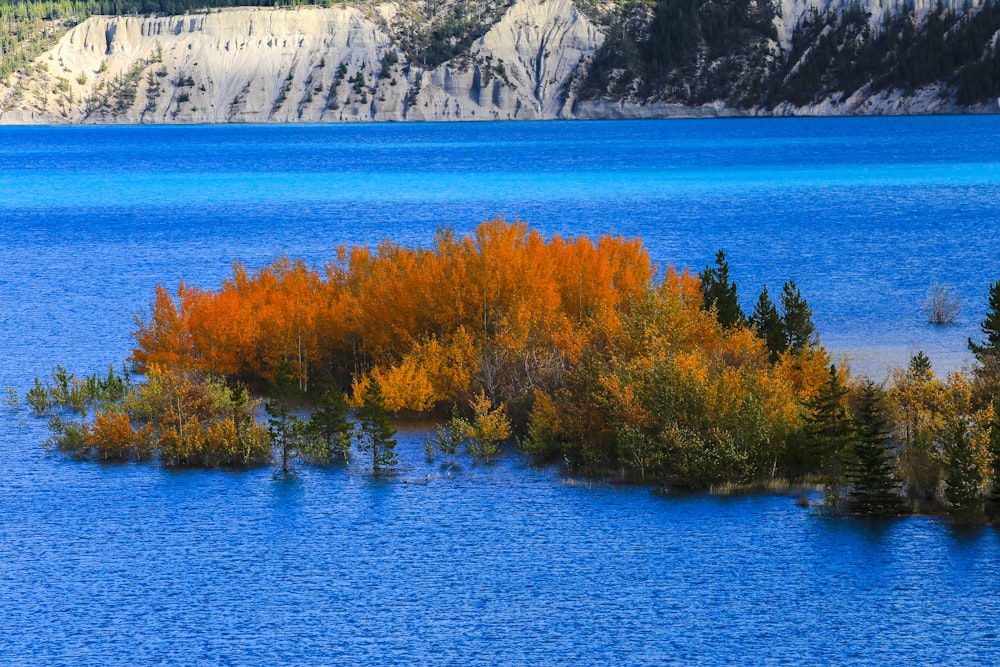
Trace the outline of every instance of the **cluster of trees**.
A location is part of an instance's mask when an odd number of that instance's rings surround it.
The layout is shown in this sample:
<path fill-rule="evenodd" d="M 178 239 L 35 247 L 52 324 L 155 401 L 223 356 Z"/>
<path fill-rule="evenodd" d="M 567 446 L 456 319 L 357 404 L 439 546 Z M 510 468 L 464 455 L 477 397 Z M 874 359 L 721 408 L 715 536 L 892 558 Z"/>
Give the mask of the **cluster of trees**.
<path fill-rule="evenodd" d="M 975 10 L 958 13 L 939 4 L 923 14 L 915 10 L 887 15 L 879 26 L 871 27 L 869 13 L 860 7 L 824 12 L 812 10 L 795 29 L 785 66 L 771 82 L 769 96 L 770 105 L 785 101 L 804 105 L 842 90 L 846 98 L 866 85 L 876 92 L 889 89 L 914 90 L 941 80 L 954 86 L 959 104 L 971 105 L 1000 95 L 1000 79 L 993 36 L 1000 28 L 1000 5 L 988 0 Z"/>
<path fill-rule="evenodd" d="M 217 291 L 181 286 L 174 296 L 160 288 L 149 317 L 139 320 L 133 359 L 139 370 L 154 366 L 221 375 L 259 387 L 273 386 L 285 366 L 299 394 L 314 396 L 316 377 L 331 376 L 358 407 L 369 387 L 377 386 L 390 412 L 458 412 L 431 449 L 446 455 L 456 440 L 487 457 L 511 433 L 518 435 L 525 448 L 542 458 L 560 457 L 591 473 L 613 471 L 628 477 L 697 486 L 724 481 L 744 482 L 789 472 L 798 459 L 791 453 L 806 426 L 804 402 L 818 393 L 830 360 L 815 336 L 809 308 L 793 284 L 784 285 L 781 316 L 764 292 L 753 316 L 742 314 L 723 253 L 700 277 L 668 268 L 659 274 L 638 240 L 543 237 L 525 225 L 495 219 L 464 238 L 442 229 L 429 249 L 407 249 L 386 242 L 373 251 L 364 247 L 342 248 L 322 272 L 285 259 L 250 274 L 240 264 Z"/>
<path fill-rule="evenodd" d="M 373 469 L 396 465 L 395 432 L 376 381 L 367 385 L 360 399 L 355 423 L 349 420 L 349 408 L 342 392 L 328 386 L 319 392 L 308 419 L 293 414 L 289 403 L 292 393 L 286 367 L 281 369 L 267 401 L 254 398 L 243 385 L 227 383 L 224 379 L 177 367 L 168 369 L 154 366 L 146 370 L 146 383 L 132 384 L 129 374 L 77 378 L 58 366 L 49 381 L 36 380 L 26 399 L 38 416 L 48 416 L 52 436 L 47 444 L 79 459 L 102 461 L 158 461 L 166 467 L 243 468 L 271 463 L 276 454 L 285 473 L 294 458 L 322 465 L 347 456 L 355 443 L 359 451 L 370 456 Z M 258 420 L 262 406 L 267 415 L 266 424 Z M 86 421 L 87 410 L 97 410 L 93 420 Z M 68 413 L 82 418 L 67 418 Z"/>
<path fill-rule="evenodd" d="M 897 369 L 888 381 L 879 386 L 868 380 L 851 382 L 848 377 L 831 366 L 828 380 L 814 399 L 808 401 L 807 454 L 813 456 L 830 506 L 853 513 L 871 515 L 897 515 L 914 509 L 933 512 L 945 510 L 961 521 L 996 520 L 1000 515 L 1000 309 L 1000 281 L 990 286 L 989 311 L 981 327 L 985 339 L 982 343 L 968 342 L 975 361 L 970 371 L 956 371 L 943 380 L 936 378 L 929 359 L 921 351 L 912 357 L 907 369 Z"/>
<path fill-rule="evenodd" d="M 512 0 L 463 0 L 445 1 L 420 2 L 418 12 L 405 12 L 406 16 L 398 16 L 389 28 L 410 61 L 428 68 L 434 68 L 456 56 L 466 53 L 475 41 L 484 35 L 502 14 L 513 4 Z"/>
<path fill-rule="evenodd" d="M 965 521 L 1000 513 L 1000 281 L 992 286 L 983 342 L 968 344 L 977 361 L 971 370 L 938 379 L 922 352 L 882 384 L 851 377 L 846 367 L 833 366 L 815 331 L 810 308 L 793 282 L 783 284 L 778 309 L 764 286 L 749 317 L 742 309 L 724 252 L 698 275 L 654 267 L 639 240 L 542 237 L 525 225 L 496 219 L 463 237 L 441 229 L 430 249 L 342 247 L 322 271 L 285 259 L 250 273 L 240 264 L 217 291 L 181 285 L 174 296 L 160 287 L 150 315 L 138 321 L 133 362 L 149 381 L 135 386 L 127 374 L 77 380 L 58 368 L 49 384 L 38 382 L 27 398 L 36 411 L 97 409 L 93 423 L 53 420 L 54 444 L 77 456 L 101 459 L 158 459 L 166 465 L 247 466 L 269 461 L 274 451 L 285 469 L 294 458 L 323 463 L 347 456 L 355 444 L 378 469 L 396 463 L 391 413 L 433 413 L 443 420 L 426 445 L 428 457 L 451 457 L 464 445 L 473 456 L 489 459 L 511 438 L 539 460 L 563 460 L 582 473 L 700 488 L 721 484 L 751 485 L 777 480 L 823 483 L 830 506 L 848 513 L 879 516 L 946 509 Z M 266 391 L 267 426 L 254 420 L 260 404 L 244 387 Z M 292 414 L 292 405 L 312 405 L 308 418 Z"/>
<path fill-rule="evenodd" d="M 759 104 L 766 83 L 777 66 L 769 45 L 778 36 L 774 25 L 775 7 L 772 3 L 747 0 L 656 0 L 651 23 L 634 17 L 636 10 L 641 15 L 645 6 L 641 3 L 625 2 L 619 12 L 612 13 L 607 38 L 597 53 L 579 89 L 581 98 L 617 97 L 625 96 L 648 100 L 661 98 L 695 104 L 722 99 L 739 108 Z"/>
<path fill-rule="evenodd" d="M 786 102 L 802 106 L 840 93 L 845 98 L 866 87 L 870 92 L 897 89 L 909 92 L 937 82 L 945 83 L 961 105 L 972 105 L 1000 96 L 1000 62 L 994 38 L 1000 27 L 1000 5 L 992 0 L 957 12 L 938 3 L 927 11 L 910 7 L 886 15 L 875 25 L 867 8 L 854 4 L 827 11 L 809 10 L 794 29 L 789 50 L 776 58 L 772 46 L 777 40 L 774 25 L 775 5 L 744 0 L 657 0 L 652 11 L 652 22 L 629 20 L 634 3 L 624 3 L 602 46 L 579 89 L 581 98 L 626 97 L 640 101 L 658 99 L 693 104 L 721 99 L 734 106 L 771 108 Z"/>
<path fill-rule="evenodd" d="M 111 372 L 106 380 L 95 377 L 79 379 L 58 368 L 48 383 L 37 380 L 26 398 L 38 416 L 49 415 L 53 435 L 49 444 L 77 458 L 107 461 L 144 461 L 157 458 L 166 466 L 228 467 L 258 465 L 271 459 L 271 448 L 266 429 L 256 421 L 258 402 L 242 387 L 227 385 L 222 381 L 178 370 L 163 370 L 154 367 L 147 370 L 145 383 L 134 384 L 127 374 L 116 376 Z M 67 413 L 85 417 L 90 409 L 97 411 L 93 420 L 67 418 Z"/>
<path fill-rule="evenodd" d="M 719 483 L 749 483 L 779 476 L 805 476 L 817 471 L 810 461 L 801 462 L 799 454 L 807 423 L 806 401 L 817 395 L 825 379 L 829 358 L 816 337 L 808 306 L 792 282 L 785 285 L 782 317 L 763 290 L 755 315 L 745 317 L 724 254 L 720 250 L 714 267 L 707 267 L 699 277 L 668 272 L 661 284 L 645 292 L 622 316 L 620 325 L 586 348 L 562 386 L 535 392 L 533 409 L 528 420 L 525 448 L 543 458 L 562 457 L 594 473 L 615 469 L 621 475 L 701 488 Z"/>
<path fill-rule="evenodd" d="M 322 271 L 284 258 L 251 274 L 241 265 L 234 266 L 233 275 L 215 292 L 181 285 L 174 296 L 160 287 L 148 318 L 139 320 L 133 360 L 140 371 L 151 364 L 188 368 L 238 379 L 260 388 L 274 382 L 280 365 L 287 363 L 300 392 L 309 393 L 316 377 L 330 375 L 356 399 L 369 377 L 380 381 L 389 410 L 419 412 L 468 403 L 481 389 L 493 404 L 506 403 L 513 414 L 524 414 L 533 388 L 557 385 L 588 340 L 618 326 L 622 315 L 652 287 L 654 268 L 640 242 L 607 237 L 599 240 L 553 238 L 547 241 L 523 224 L 497 220 L 480 225 L 473 234 L 459 239 L 450 230 L 440 230 L 431 249 L 405 248 L 386 242 L 377 247 L 341 247 Z"/>

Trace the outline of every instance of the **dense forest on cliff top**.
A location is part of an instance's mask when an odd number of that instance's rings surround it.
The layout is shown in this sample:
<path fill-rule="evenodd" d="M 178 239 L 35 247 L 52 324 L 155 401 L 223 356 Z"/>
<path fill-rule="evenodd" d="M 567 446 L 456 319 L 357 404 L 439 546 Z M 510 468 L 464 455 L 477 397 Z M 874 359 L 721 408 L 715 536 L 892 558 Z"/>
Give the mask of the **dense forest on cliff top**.
<path fill-rule="evenodd" d="M 749 0 L 657 0 L 602 3 L 580 1 L 576 6 L 606 33 L 605 41 L 590 63 L 569 86 L 578 99 L 624 101 L 641 105 L 657 102 L 697 105 L 720 103 L 735 109 L 773 111 L 832 103 L 858 106 L 865 99 L 893 93 L 904 96 L 930 89 L 933 96 L 959 107 L 975 107 L 1000 96 L 1000 59 L 995 44 L 1000 26 L 1000 8 L 993 1 L 957 12 L 940 3 L 929 11 L 904 9 L 875 18 L 863 3 L 823 12 L 812 9 L 797 17 L 782 16 L 779 4 Z M 51 47 L 62 33 L 88 16 L 100 14 L 180 14 L 236 5 L 274 5 L 264 0 L 45 0 L 0 4 L 2 22 L 0 76 L 5 79 Z M 388 19 L 370 3 L 355 4 L 377 21 L 411 62 L 427 69 L 463 56 L 514 3 L 510 0 L 443 0 L 439 2 L 400 2 Z M 791 34 L 779 40 L 778 25 Z"/>

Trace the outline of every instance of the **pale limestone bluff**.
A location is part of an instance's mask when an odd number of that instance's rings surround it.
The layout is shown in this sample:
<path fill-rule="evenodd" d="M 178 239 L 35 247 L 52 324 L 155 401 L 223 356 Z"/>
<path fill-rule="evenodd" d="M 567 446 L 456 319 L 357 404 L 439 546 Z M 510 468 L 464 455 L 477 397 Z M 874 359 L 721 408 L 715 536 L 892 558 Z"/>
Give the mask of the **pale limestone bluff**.
<path fill-rule="evenodd" d="M 373 104 L 360 102 L 365 97 L 373 98 L 369 87 L 348 106 L 340 104 L 352 86 L 346 81 L 363 69 L 366 84 L 374 84 L 383 53 L 394 49 L 388 37 L 353 7 L 326 9 L 309 7 L 298 10 L 243 9 L 180 17 L 147 18 L 129 17 L 94 17 L 68 32 L 51 52 L 35 62 L 48 65 L 48 75 L 58 77 L 51 93 L 39 96 L 38 72 L 19 104 L 8 97 L 3 106 L 74 122 L 209 122 L 242 122 L 339 120 L 341 116 L 371 118 Z M 383 91 L 376 86 L 383 96 L 397 101 L 405 95 L 406 83 Z M 333 85 L 340 63 L 347 68 L 337 87 Z M 68 94 L 59 94 L 68 84 Z"/>
<path fill-rule="evenodd" d="M 68 32 L 51 51 L 37 58 L 27 74 L 15 77 L 10 88 L 0 88 L 0 123 L 184 123 L 557 118 L 567 115 L 572 105 L 571 83 L 602 43 L 605 36 L 567 0 L 520 0 L 466 53 L 428 72 L 411 63 L 378 26 L 377 17 L 354 7 L 279 9 L 241 8 L 181 17 L 93 17 Z M 392 4 L 376 8 L 382 20 L 392 20 Z"/>
<path fill-rule="evenodd" d="M 171 123 L 286 122 L 705 117 L 740 115 L 829 115 L 972 112 L 998 112 L 998 101 L 959 110 L 937 85 L 908 95 L 895 90 L 873 94 L 866 87 L 845 99 L 841 94 L 807 106 L 780 105 L 774 109 L 733 109 L 720 102 L 696 107 L 660 102 L 642 105 L 634 101 L 576 100 L 574 90 L 605 38 L 603 31 L 579 12 L 571 0 L 518 0 L 468 51 L 430 71 L 411 62 L 388 34 L 402 17 L 395 2 L 366 7 L 239 8 L 175 17 L 94 17 L 73 28 L 54 46 L 0 88 L 0 124 L 63 123 Z M 855 0 L 780 0 L 780 17 L 775 18 L 780 43 L 787 48 L 794 27 L 807 12 L 841 9 Z M 888 12 L 914 6 L 918 12 L 930 9 L 938 0 L 871 0 L 865 5 L 874 25 Z M 967 0 L 943 0 L 958 11 Z"/>
<path fill-rule="evenodd" d="M 481 38 L 471 47 L 470 52 L 421 75 L 420 91 L 406 115 L 408 120 L 545 119 L 572 117 L 571 81 L 584 73 L 586 65 L 604 40 L 604 34 L 576 9 L 571 0 L 520 0 Z"/>

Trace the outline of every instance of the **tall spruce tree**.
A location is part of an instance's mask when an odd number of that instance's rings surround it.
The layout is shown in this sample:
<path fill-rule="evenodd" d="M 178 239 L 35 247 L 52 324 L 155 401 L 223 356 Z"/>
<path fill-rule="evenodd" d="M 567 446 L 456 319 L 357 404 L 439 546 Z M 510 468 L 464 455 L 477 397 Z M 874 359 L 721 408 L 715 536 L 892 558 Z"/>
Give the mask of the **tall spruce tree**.
<path fill-rule="evenodd" d="M 992 461 L 991 473 L 988 483 L 988 489 L 985 506 L 986 511 L 991 520 L 1000 519 L 1000 398 L 993 400 L 993 417 L 989 426 L 989 451 Z"/>
<path fill-rule="evenodd" d="M 725 257 L 724 250 L 717 251 L 715 268 L 708 266 L 699 275 L 702 284 L 703 296 L 703 310 L 710 310 L 714 308 L 717 319 L 721 326 L 726 329 L 745 324 L 746 318 L 739 304 L 736 284 L 729 279 L 729 265 Z"/>
<path fill-rule="evenodd" d="M 772 363 L 776 362 L 780 354 L 787 349 L 787 340 L 783 322 L 774 304 L 770 299 L 766 285 L 762 290 L 750 319 L 750 323 L 759 337 L 764 340 Z"/>
<path fill-rule="evenodd" d="M 853 445 L 853 456 L 847 468 L 847 481 L 850 486 L 847 498 L 847 508 L 850 513 L 865 516 L 896 516 L 907 512 L 903 497 L 899 494 L 900 483 L 895 474 L 889 447 L 889 430 L 880 389 L 869 379 L 863 386 L 854 421 L 855 438 Z"/>
<path fill-rule="evenodd" d="M 975 357 L 976 361 L 973 368 L 975 379 L 975 402 L 980 406 L 984 406 L 992 401 L 1000 392 L 1000 281 L 990 284 L 989 301 L 989 309 L 980 327 L 985 339 L 980 345 L 968 339 L 968 347 Z"/>
<path fill-rule="evenodd" d="M 392 425 L 380 385 L 375 378 L 371 378 L 362 395 L 362 405 L 357 414 L 361 436 L 359 440 L 359 448 L 362 452 L 371 453 L 373 469 L 377 470 L 384 467 L 397 465 L 395 432 Z"/>
<path fill-rule="evenodd" d="M 947 470 L 945 494 L 949 513 L 957 520 L 965 522 L 977 522 L 982 520 L 984 509 L 984 501 L 982 493 L 982 474 L 978 465 L 966 423 L 960 418 L 953 418 L 947 426 L 942 438 Z"/>
<path fill-rule="evenodd" d="M 981 331 L 986 338 L 981 345 L 968 338 L 968 347 L 979 363 L 984 364 L 995 361 L 1000 355 L 1000 281 L 992 282 L 989 289 L 989 310 L 980 326 Z"/>
<path fill-rule="evenodd" d="M 787 281 L 784 285 L 781 299 L 783 311 L 783 321 L 788 349 L 794 354 L 798 354 L 815 345 L 815 327 L 812 320 L 812 312 L 806 301 L 793 281 Z"/>
<path fill-rule="evenodd" d="M 845 476 L 845 459 L 849 454 L 853 436 L 853 425 L 847 413 L 845 398 L 848 392 L 841 382 L 835 365 L 830 365 L 828 381 L 824 383 L 816 397 L 806 403 L 809 412 L 806 416 L 808 440 L 811 466 L 818 471 L 826 488 L 826 497 L 828 504 L 838 510 L 842 508 Z"/>

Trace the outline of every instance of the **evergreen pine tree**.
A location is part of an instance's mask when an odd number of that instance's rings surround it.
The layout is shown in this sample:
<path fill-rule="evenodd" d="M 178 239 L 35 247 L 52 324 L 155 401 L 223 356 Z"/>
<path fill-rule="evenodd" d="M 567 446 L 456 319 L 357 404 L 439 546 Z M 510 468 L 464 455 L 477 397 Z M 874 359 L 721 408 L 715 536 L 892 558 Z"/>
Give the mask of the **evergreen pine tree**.
<path fill-rule="evenodd" d="M 769 297 L 766 284 L 762 290 L 750 319 L 750 323 L 760 338 L 764 340 L 772 363 L 776 362 L 780 354 L 787 349 L 787 341 L 784 326 L 775 306 Z"/>
<path fill-rule="evenodd" d="M 815 329 L 812 319 L 812 312 L 810 308 L 793 281 L 789 281 L 784 284 L 781 298 L 783 310 L 783 320 L 788 348 L 793 354 L 799 354 L 815 344 Z"/>
<path fill-rule="evenodd" d="M 961 418 L 954 418 L 947 426 L 943 439 L 944 451 L 947 462 L 947 470 L 945 496 L 949 506 L 948 511 L 957 520 L 967 522 L 976 522 L 983 518 L 984 503 L 981 489 L 983 480 L 969 436 L 967 426 Z"/>
<path fill-rule="evenodd" d="M 841 508 L 843 498 L 844 468 L 844 459 L 848 455 L 853 435 L 852 423 L 848 416 L 845 403 L 846 390 L 841 383 L 836 367 L 831 364 L 828 380 L 822 387 L 816 397 L 806 403 L 809 413 L 806 417 L 809 448 L 812 468 L 818 471 L 826 487 L 827 502 L 836 509 Z"/>
<path fill-rule="evenodd" d="M 292 415 L 287 403 L 294 391 L 295 385 L 292 375 L 292 369 L 287 359 L 283 359 L 276 371 L 276 376 L 271 388 L 271 398 L 265 402 L 265 410 L 269 416 L 268 423 L 268 429 L 272 446 L 278 448 L 280 453 L 282 472 L 287 473 L 289 460 L 293 458 L 301 448 L 303 439 L 303 425 L 300 419 Z"/>
<path fill-rule="evenodd" d="M 932 368 L 930 360 L 924 352 L 918 350 L 917 354 L 912 356 L 909 363 L 909 371 L 912 376 L 918 380 L 925 382 L 929 381 L 932 377 Z"/>
<path fill-rule="evenodd" d="M 986 364 L 1000 358 L 1000 281 L 991 283 L 989 293 L 989 310 L 980 326 L 982 332 L 986 339 L 982 344 L 977 344 L 968 338 L 968 347 L 980 364 Z"/>
<path fill-rule="evenodd" d="M 363 452 L 371 452 L 373 469 L 377 470 L 382 467 L 393 466 L 397 464 L 395 435 L 379 382 L 372 377 L 362 395 L 362 406 L 357 414 L 361 436 L 359 440 L 359 449 Z"/>
<path fill-rule="evenodd" d="M 354 427 L 348 420 L 348 407 L 343 394 L 335 387 L 329 387 L 322 392 L 316 406 L 309 419 L 309 430 L 315 445 L 313 455 L 317 460 L 328 462 L 338 455 L 347 459 L 351 446 Z"/>
<path fill-rule="evenodd" d="M 723 328 L 730 328 L 744 324 L 746 319 L 738 301 L 736 284 L 729 281 L 729 265 L 721 248 L 716 255 L 716 268 L 706 266 L 705 270 L 699 275 L 702 285 L 703 295 L 703 310 L 715 309 L 717 320 Z"/>
<path fill-rule="evenodd" d="M 989 488 L 985 505 L 987 514 L 993 521 L 1000 517 L 1000 399 L 994 399 L 993 404 L 993 416 L 989 428 L 989 451 L 992 461 L 991 475 L 989 481 Z"/>
<path fill-rule="evenodd" d="M 985 339 L 981 344 L 976 344 L 969 338 L 968 345 L 976 360 L 973 370 L 976 382 L 975 401 L 980 407 L 993 401 L 994 397 L 1000 394 L 1000 280 L 991 284 L 989 298 L 989 310 L 980 327 Z"/>
<path fill-rule="evenodd" d="M 241 385 L 237 385 L 228 389 L 228 397 L 227 406 L 229 410 L 229 416 L 233 426 L 237 442 L 243 453 L 243 463 L 248 466 L 254 461 L 255 451 L 259 452 L 258 432 L 255 411 L 260 402 L 253 399 L 247 389 Z"/>
<path fill-rule="evenodd" d="M 888 446 L 889 440 L 889 430 L 880 392 L 870 379 L 863 386 L 857 413 L 854 419 L 855 440 L 853 446 L 853 458 L 847 470 L 847 480 L 850 486 L 847 499 L 848 511 L 853 514 L 869 516 L 895 516 L 905 513 L 906 509 L 903 499 L 899 492 L 900 483 L 895 475 Z"/>

